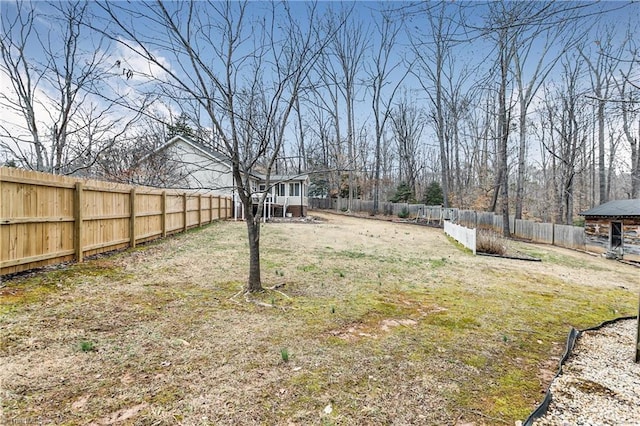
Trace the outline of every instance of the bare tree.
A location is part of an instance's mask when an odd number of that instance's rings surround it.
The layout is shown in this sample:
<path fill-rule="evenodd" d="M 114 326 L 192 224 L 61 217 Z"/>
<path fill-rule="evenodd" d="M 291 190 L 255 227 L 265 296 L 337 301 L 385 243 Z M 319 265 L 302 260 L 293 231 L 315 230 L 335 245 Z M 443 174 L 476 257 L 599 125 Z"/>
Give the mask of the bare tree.
<path fill-rule="evenodd" d="M 401 59 L 394 60 L 392 56 L 397 47 L 397 39 L 402 27 L 399 23 L 392 20 L 390 11 L 382 11 L 380 17 L 382 22 L 375 21 L 375 26 L 379 39 L 374 47 L 374 54 L 371 61 L 366 64 L 367 83 L 371 93 L 371 103 L 375 128 L 374 180 L 373 201 L 373 214 L 377 213 L 379 208 L 380 188 L 382 161 L 383 138 L 388 120 L 391 114 L 393 101 L 398 90 L 409 71 L 409 66 L 401 74 L 400 78 L 390 78 L 396 73 L 400 72 Z M 390 89 L 385 88 L 390 85 Z"/>
<path fill-rule="evenodd" d="M 608 100 L 614 103 L 622 121 L 622 131 L 629 148 L 630 154 L 630 189 L 628 195 L 631 198 L 640 198 L 640 84 L 637 79 L 633 74 L 640 61 L 639 53 L 636 42 L 632 35 L 635 29 L 629 28 L 626 37 L 628 41 L 624 57 L 620 58 L 620 64 L 619 75 L 613 75 L 617 92 L 616 98 Z M 633 129 L 635 120 L 639 120 L 638 125 L 638 133 Z"/>
<path fill-rule="evenodd" d="M 600 205 L 608 201 L 607 190 L 606 154 L 605 137 L 606 128 L 605 115 L 608 99 L 614 91 L 613 81 L 621 59 L 621 54 L 626 44 L 626 39 L 618 46 L 614 46 L 615 31 L 614 26 L 599 29 L 598 40 L 594 41 L 595 47 L 595 58 L 592 48 L 584 44 L 578 47 L 579 52 L 588 65 L 590 80 L 597 108 L 598 138 L 598 159 L 597 163 L 599 198 Z"/>
<path fill-rule="evenodd" d="M 316 125 L 322 147 L 324 162 L 323 166 L 328 172 L 331 191 L 339 194 L 340 179 L 339 175 L 345 170 L 349 169 L 349 155 L 345 151 L 342 135 L 341 110 L 339 86 L 340 82 L 332 60 L 327 51 L 318 60 L 316 68 L 316 81 L 310 85 L 312 92 L 309 97 L 310 111 L 313 117 L 313 123 Z"/>
<path fill-rule="evenodd" d="M 554 93 L 549 90 L 545 90 L 545 121 L 550 132 L 547 140 L 543 139 L 543 145 L 545 149 L 551 156 L 551 171 L 554 184 L 554 194 L 556 209 L 556 220 L 561 223 L 572 224 L 574 211 L 574 192 L 577 175 L 583 171 L 578 168 L 580 155 L 586 144 L 588 132 L 588 122 L 586 117 L 588 110 L 588 106 L 580 88 L 579 83 L 583 64 L 575 57 L 569 57 L 563 61 L 563 75 L 562 84 Z"/>
<path fill-rule="evenodd" d="M 424 13 L 428 22 L 426 35 L 419 33 L 411 38 L 411 43 L 416 60 L 416 66 L 414 71 L 430 102 L 432 110 L 432 119 L 434 123 L 440 151 L 441 173 L 441 184 L 443 192 L 443 203 L 445 207 L 449 207 L 449 194 L 451 190 L 449 147 L 452 142 L 446 138 L 453 133 L 448 132 L 448 127 L 451 123 L 447 122 L 447 105 L 452 106 L 458 102 L 450 97 L 454 93 L 447 93 L 447 84 L 458 89 L 468 75 L 464 72 L 458 73 L 455 69 L 455 53 L 453 49 L 460 41 L 463 28 L 460 22 L 453 18 L 452 8 L 458 8 L 443 1 L 434 6 L 429 5 L 419 16 Z"/>
<path fill-rule="evenodd" d="M 392 129 L 395 141 L 397 145 L 399 164 L 399 181 L 407 183 L 414 196 L 416 195 L 416 183 L 418 174 L 422 166 L 420 162 L 420 158 L 421 138 L 424 127 L 424 120 L 420 111 L 411 100 L 406 98 L 401 100 L 392 113 Z"/>
<path fill-rule="evenodd" d="M 74 174 L 91 168 L 104 150 L 114 145 L 118 139 L 139 116 L 134 111 L 115 113 L 117 102 L 106 102 L 95 94 L 105 89 L 107 79 L 119 73 L 116 63 L 108 54 L 102 40 L 87 50 L 83 22 L 88 18 L 88 2 L 55 3 L 52 16 L 41 16 L 32 3 L 16 2 L 15 13 L 3 13 L 0 41 L 1 71 L 11 83 L 11 90 L 0 92 L 0 103 L 9 113 L 23 121 L 21 126 L 6 115 L 0 125 L 0 145 L 26 168 L 58 174 Z M 47 18 L 52 27 L 50 31 L 42 30 L 37 24 L 39 18 Z M 121 122 L 122 115 L 133 117 Z"/>
<path fill-rule="evenodd" d="M 348 184 L 349 188 L 348 199 L 348 206 L 351 210 L 354 194 L 357 190 L 354 184 L 354 170 L 356 166 L 355 131 L 355 122 L 354 107 L 359 74 L 363 66 L 365 54 L 369 47 L 369 42 L 366 36 L 367 30 L 362 22 L 355 20 L 350 10 L 343 10 L 337 15 L 331 14 L 327 25 L 330 32 L 336 33 L 329 46 L 328 53 L 332 58 L 331 62 L 337 62 L 332 78 L 336 88 L 341 93 L 346 117 L 346 136 L 349 166 L 348 171 Z M 342 25 L 348 21 L 348 25 Z"/>
<path fill-rule="evenodd" d="M 290 116 L 310 71 L 325 47 L 332 39 L 331 35 L 317 33 L 315 5 L 307 5 L 308 19 L 304 24 L 293 15 L 288 4 L 270 4 L 261 18 L 252 21 L 247 9 L 248 3 L 190 2 L 160 3 L 137 3 L 133 5 L 107 2 L 99 3 L 113 24 L 104 31 L 138 55 L 163 71 L 154 77 L 158 83 L 175 91 L 178 100 L 196 103 L 207 115 L 223 143 L 225 154 L 231 162 L 236 190 L 244 208 L 249 246 L 249 273 L 246 292 L 262 291 L 260 267 L 260 221 L 267 193 L 256 193 L 252 187 L 251 174 L 259 168 L 265 172 L 267 188 L 271 185 L 271 173 L 281 150 Z M 134 24 L 127 17 L 132 15 L 137 17 Z M 254 212 L 254 199 L 258 208 Z"/>
<path fill-rule="evenodd" d="M 514 69 L 519 68 L 513 65 L 521 63 L 535 40 L 556 26 L 563 25 L 578 17 L 577 11 L 589 5 L 581 5 L 531 2 L 496 2 L 489 5 L 484 27 L 478 29 L 493 42 L 495 48 L 498 102 L 497 133 L 499 164 L 496 185 L 500 195 L 504 237 L 510 235 L 509 212 L 509 173 L 508 146 L 514 109 Z M 529 81 L 529 86 L 521 85 L 521 109 L 526 111 L 537 86 L 546 74 L 544 71 L 536 71 L 534 75 L 535 79 Z M 526 126 L 526 116 L 521 125 Z M 520 170 L 524 175 L 524 164 Z M 525 152 L 526 145 L 520 152 Z"/>
<path fill-rule="evenodd" d="M 507 4 L 503 3 L 492 3 L 489 8 L 488 25 L 487 30 L 490 37 L 494 40 L 497 55 L 496 64 L 498 78 L 497 87 L 497 102 L 498 106 L 497 117 L 497 133 L 496 137 L 497 145 L 498 168 L 496 178 L 496 190 L 494 196 L 494 207 L 496 198 L 499 192 L 501 203 L 501 212 L 503 220 L 503 236 L 510 237 L 508 178 L 509 174 L 508 155 L 508 142 L 511 128 L 512 112 L 512 82 L 510 78 L 511 65 L 517 48 L 516 38 L 522 24 L 519 19 L 528 18 L 530 10 L 523 10 L 524 3 Z"/>
<path fill-rule="evenodd" d="M 629 82 L 624 76 L 618 84 L 619 93 L 622 100 L 620 107 L 624 135 L 629 147 L 631 156 L 630 169 L 630 198 L 640 198 L 640 121 L 638 125 L 638 132 L 636 135 L 632 127 L 634 121 L 638 116 L 640 100 L 640 95 Z"/>
<path fill-rule="evenodd" d="M 521 219 L 524 201 L 524 180 L 527 165 L 526 161 L 528 148 L 527 135 L 528 111 L 540 87 L 554 68 L 556 64 L 575 43 L 575 23 L 568 18 L 566 24 L 549 26 L 546 21 L 535 21 L 527 31 L 517 32 L 515 40 L 519 47 L 514 50 L 514 57 L 513 72 L 517 87 L 517 92 L 519 120 L 519 140 L 515 206 L 515 219 Z"/>

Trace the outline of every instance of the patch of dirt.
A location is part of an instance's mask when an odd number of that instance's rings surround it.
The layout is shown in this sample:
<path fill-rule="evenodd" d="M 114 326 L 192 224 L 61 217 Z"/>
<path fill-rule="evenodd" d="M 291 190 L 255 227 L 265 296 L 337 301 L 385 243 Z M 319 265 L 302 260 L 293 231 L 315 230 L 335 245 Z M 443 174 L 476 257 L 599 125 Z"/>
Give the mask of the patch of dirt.
<path fill-rule="evenodd" d="M 281 218 L 283 217 L 272 217 L 266 220 L 271 223 L 298 223 L 315 224 L 319 223 L 326 222 L 326 220 L 316 216 L 308 215 L 304 217 L 290 217 L 292 218 L 287 217 Z"/>
<path fill-rule="evenodd" d="M 25 291 L 24 288 L 16 287 L 10 287 L 8 288 L 4 287 L 0 287 L 0 297 L 19 297 L 24 294 Z"/>
<path fill-rule="evenodd" d="M 90 425 L 112 425 L 126 421 L 135 417 L 142 411 L 148 408 L 150 406 L 146 403 L 142 403 L 128 408 L 124 408 L 108 415 L 100 419 L 94 423 L 90 423 Z"/>
<path fill-rule="evenodd" d="M 362 338 L 378 339 L 383 333 L 389 332 L 393 328 L 402 326 L 407 327 L 413 327 L 417 325 L 418 321 L 411 319 L 405 318 L 403 319 L 384 319 L 374 324 L 366 324 L 360 323 L 347 326 L 337 330 L 329 331 L 329 334 L 344 340 L 352 342 Z"/>
<path fill-rule="evenodd" d="M 560 358 L 558 357 L 556 358 L 548 359 L 543 362 L 539 370 L 539 375 L 541 386 L 544 389 L 540 392 L 546 392 L 545 389 L 547 389 L 549 385 L 552 381 L 557 373 L 559 365 Z"/>

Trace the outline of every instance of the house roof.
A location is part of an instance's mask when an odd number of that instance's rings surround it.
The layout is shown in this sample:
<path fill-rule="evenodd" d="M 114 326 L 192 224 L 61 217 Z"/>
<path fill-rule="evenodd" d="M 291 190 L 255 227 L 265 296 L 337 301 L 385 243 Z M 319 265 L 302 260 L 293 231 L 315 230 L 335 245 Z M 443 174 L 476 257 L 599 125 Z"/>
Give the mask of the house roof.
<path fill-rule="evenodd" d="M 308 180 L 308 174 L 281 175 L 277 175 L 273 174 L 270 177 L 270 181 L 272 184 L 279 183 L 297 181 L 304 181 Z M 254 176 L 261 180 L 266 180 L 266 175 L 262 173 L 254 173 Z"/>
<path fill-rule="evenodd" d="M 151 153 L 146 155 L 139 160 L 138 164 L 143 162 L 152 155 L 162 151 L 175 144 L 181 142 L 191 147 L 196 151 L 214 161 L 227 165 L 230 170 L 231 168 L 229 157 L 217 151 L 215 151 L 183 135 L 176 135 L 170 139 Z M 298 181 L 304 181 L 308 180 L 308 174 L 296 174 L 294 175 L 270 175 L 270 183 Z M 266 174 L 255 172 L 250 172 L 249 175 L 259 180 L 266 180 Z"/>
<path fill-rule="evenodd" d="M 606 217 L 610 216 L 614 217 L 627 216 L 640 216 L 640 199 L 628 199 L 626 200 L 614 200 L 580 213 L 583 216 L 599 216 Z"/>
<path fill-rule="evenodd" d="M 230 168 L 229 161 L 227 157 L 220 153 L 210 149 L 198 143 L 187 137 L 180 135 L 175 135 L 153 151 L 145 155 L 136 162 L 136 164 L 143 164 L 147 159 L 156 154 L 163 151 L 169 147 L 176 144 L 178 142 L 182 142 L 191 147 L 196 151 L 208 158 L 217 162 L 225 164 Z"/>
<path fill-rule="evenodd" d="M 163 150 L 179 141 L 181 141 L 189 146 L 214 160 L 224 163 L 229 163 L 229 158 L 221 153 L 213 150 L 187 137 L 180 135 L 176 135 L 170 139 L 163 145 L 155 151 L 158 152 Z"/>

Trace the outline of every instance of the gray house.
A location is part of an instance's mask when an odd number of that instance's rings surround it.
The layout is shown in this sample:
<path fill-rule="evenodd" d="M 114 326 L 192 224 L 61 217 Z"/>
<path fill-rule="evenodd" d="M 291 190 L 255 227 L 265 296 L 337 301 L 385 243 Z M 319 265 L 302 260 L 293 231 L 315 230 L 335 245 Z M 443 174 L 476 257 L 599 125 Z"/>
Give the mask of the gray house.
<path fill-rule="evenodd" d="M 155 164 L 159 157 L 165 165 L 170 164 L 171 173 L 179 178 L 174 187 L 193 189 L 207 189 L 219 194 L 233 197 L 235 201 L 234 217 L 242 217 L 242 205 L 235 191 L 231 162 L 227 156 L 216 150 L 198 143 L 190 138 L 180 135 L 173 137 L 160 147 L 139 162 L 138 173 L 155 173 L 159 166 Z M 271 175 L 268 186 L 267 185 L 266 175 L 257 172 L 250 175 L 251 189 L 255 206 L 257 205 L 259 197 L 266 192 L 267 196 L 265 204 L 265 217 L 306 216 L 308 205 L 308 194 L 309 178 L 307 174 L 293 175 Z"/>
<path fill-rule="evenodd" d="M 586 243 L 590 251 L 606 253 L 629 260 L 640 261 L 640 199 L 631 199 L 627 200 L 617 200 L 608 202 L 579 214 L 585 217 L 585 229 Z"/>

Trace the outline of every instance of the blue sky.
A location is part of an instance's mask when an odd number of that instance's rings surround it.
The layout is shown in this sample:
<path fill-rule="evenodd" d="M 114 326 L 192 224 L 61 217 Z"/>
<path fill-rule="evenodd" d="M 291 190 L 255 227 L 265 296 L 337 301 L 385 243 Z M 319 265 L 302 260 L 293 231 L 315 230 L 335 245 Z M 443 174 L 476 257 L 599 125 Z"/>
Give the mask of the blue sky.
<path fill-rule="evenodd" d="M 589 45 L 594 45 L 596 41 L 595 31 L 601 26 L 611 23 L 615 25 L 617 37 L 623 37 L 627 23 L 637 24 L 640 14 L 640 4 L 627 2 L 612 2 L 590 3 L 573 3 L 585 7 L 582 30 L 586 32 L 586 38 L 592 40 Z M 330 9 L 353 8 L 353 13 L 349 25 L 357 25 L 365 31 L 369 45 L 375 45 L 377 41 L 375 23 L 381 18 L 378 12 L 381 7 L 395 9 L 394 17 L 417 7 L 406 2 L 359 2 L 320 2 L 317 7 L 324 13 Z M 459 69 L 467 65 L 478 76 L 486 72 L 491 65 L 495 55 L 491 41 L 471 30 L 466 34 L 461 34 L 462 39 L 466 38 L 472 41 L 457 46 L 454 55 Z M 118 82 L 113 88 L 114 92 L 130 93 L 145 86 L 145 74 L 161 72 L 155 67 L 151 67 L 143 60 L 128 52 L 116 43 L 102 43 L 101 48 L 106 49 L 113 61 L 121 61 L 121 68 L 130 68 L 136 72 L 131 80 Z M 405 30 L 400 33 L 397 46 L 394 50 L 394 61 L 412 60 L 409 38 L 426 27 L 424 14 L 409 16 Z M 488 10 L 486 2 L 451 2 L 447 7 L 451 12 L 451 19 L 457 19 L 457 10 L 461 6 L 473 25 L 482 26 L 484 17 Z M 358 87 L 357 96 L 359 101 L 356 106 L 356 125 L 363 126 L 371 120 L 368 92 L 364 87 Z M 55 43 L 57 27 L 46 16 L 52 9 L 46 2 L 34 2 L 33 5 L 44 14 L 37 22 L 37 27 L 43 35 L 50 33 Z M 414 76 L 409 75 L 403 85 L 409 95 L 420 105 L 426 106 L 426 94 Z M 298 17 L 303 26 L 306 18 L 307 1 L 297 1 L 289 3 L 293 14 Z M 269 4 L 265 2 L 254 2 L 249 4 L 248 10 L 251 18 L 259 18 L 268 8 Z M 10 18 L 15 12 L 15 2 L 0 1 L 0 11 L 5 18 Z M 148 27 L 140 23 L 133 15 L 127 18 L 136 21 L 136 29 L 145 33 L 158 32 L 160 39 L 162 31 L 158 28 Z M 96 49 L 99 44 L 98 37 L 85 36 L 82 46 L 88 51 Z M 37 43 L 32 43 L 29 53 L 36 61 L 42 59 Z M 158 110 L 166 114 L 178 112 L 176 106 L 158 104 Z M 98 7 L 91 8 L 98 17 L 107 17 Z M 6 79 L 0 76 L 0 84 L 3 90 L 8 90 Z M 428 140 L 433 138 L 433 131 L 429 128 L 423 137 Z M 167 63 L 175 69 L 175 63 L 172 58 L 167 57 Z M 137 8 L 140 4 L 132 1 L 128 7 Z M 405 73 L 398 68 L 396 79 Z M 3 112 L 1 120 L 6 120 L 9 115 Z M 361 72 L 360 81 L 366 77 Z M 114 3 L 124 6 L 126 3 Z"/>

